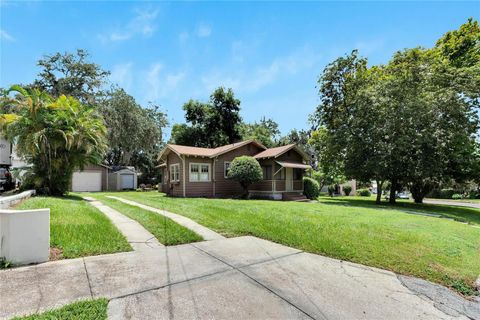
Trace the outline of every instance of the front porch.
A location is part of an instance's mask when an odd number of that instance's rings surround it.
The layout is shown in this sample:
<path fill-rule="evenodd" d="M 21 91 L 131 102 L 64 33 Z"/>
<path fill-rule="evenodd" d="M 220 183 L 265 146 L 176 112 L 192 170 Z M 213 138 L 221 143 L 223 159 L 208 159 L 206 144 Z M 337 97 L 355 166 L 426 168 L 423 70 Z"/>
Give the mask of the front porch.
<path fill-rule="evenodd" d="M 298 197 L 303 195 L 303 178 L 305 171 L 310 166 L 300 163 L 296 163 L 264 160 L 260 162 L 263 172 L 263 180 L 251 185 L 249 189 L 249 194 L 253 197 L 274 199 L 275 200 L 285 200 L 296 199 Z"/>

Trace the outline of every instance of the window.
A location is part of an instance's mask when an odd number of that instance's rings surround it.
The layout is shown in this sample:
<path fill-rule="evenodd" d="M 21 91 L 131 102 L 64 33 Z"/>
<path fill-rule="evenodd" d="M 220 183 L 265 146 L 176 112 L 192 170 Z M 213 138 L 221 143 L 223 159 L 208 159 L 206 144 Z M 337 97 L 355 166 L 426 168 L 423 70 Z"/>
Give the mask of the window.
<path fill-rule="evenodd" d="M 192 182 L 206 182 L 210 181 L 210 164 L 190 163 L 190 179 L 188 179 Z"/>
<path fill-rule="evenodd" d="M 176 182 L 180 181 L 179 176 L 179 164 L 174 164 L 170 165 L 170 181 L 172 182 Z"/>
<path fill-rule="evenodd" d="M 263 176 L 263 180 L 271 180 L 272 178 L 272 166 L 262 166 Z"/>
<path fill-rule="evenodd" d="M 293 171 L 294 180 L 302 180 L 303 174 L 303 170 L 298 168 L 294 168 Z"/>
<path fill-rule="evenodd" d="M 225 161 L 224 164 L 224 177 L 227 178 L 228 178 L 228 174 L 230 167 L 231 162 L 229 162 Z"/>

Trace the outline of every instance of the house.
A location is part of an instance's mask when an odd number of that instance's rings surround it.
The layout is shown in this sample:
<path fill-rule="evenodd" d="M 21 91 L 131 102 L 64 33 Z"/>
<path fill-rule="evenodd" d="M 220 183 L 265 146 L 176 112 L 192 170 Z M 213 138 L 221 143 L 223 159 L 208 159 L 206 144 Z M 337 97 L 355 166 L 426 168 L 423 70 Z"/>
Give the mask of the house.
<path fill-rule="evenodd" d="M 80 169 L 73 172 L 71 186 L 71 190 L 75 192 L 87 192 L 110 191 L 129 190 L 137 188 L 137 174 L 134 167 L 111 167 L 101 164 L 99 165 L 87 165 L 81 171 Z"/>
<path fill-rule="evenodd" d="M 214 148 L 202 148 L 169 144 L 160 152 L 159 159 L 163 177 L 159 189 L 171 196 L 188 197 L 228 197 L 241 195 L 244 191 L 238 182 L 226 178 L 230 164 L 233 159 L 240 156 L 252 156 L 258 160 L 263 170 L 263 180 L 250 186 L 249 190 L 250 196 L 274 199 L 286 199 L 303 195 L 303 183 L 302 179 L 306 169 L 311 167 L 307 164 L 310 159 L 303 151 L 294 144 L 268 149 L 257 141 L 249 140 Z"/>

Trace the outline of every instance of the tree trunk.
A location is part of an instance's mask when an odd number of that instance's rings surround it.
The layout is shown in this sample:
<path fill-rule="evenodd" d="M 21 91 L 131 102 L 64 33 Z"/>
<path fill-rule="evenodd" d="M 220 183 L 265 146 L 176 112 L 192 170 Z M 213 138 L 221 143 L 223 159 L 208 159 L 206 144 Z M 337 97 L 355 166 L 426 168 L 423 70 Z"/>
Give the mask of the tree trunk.
<path fill-rule="evenodd" d="M 419 204 L 423 203 L 423 196 L 421 197 L 414 197 L 414 202 Z"/>
<path fill-rule="evenodd" d="M 390 194 L 389 199 L 389 203 L 392 204 L 396 204 L 396 194 L 397 184 L 396 180 L 392 180 L 391 183 Z"/>
<path fill-rule="evenodd" d="M 382 189 L 383 181 L 378 181 L 377 179 L 377 191 L 376 200 L 376 204 L 381 204 Z"/>

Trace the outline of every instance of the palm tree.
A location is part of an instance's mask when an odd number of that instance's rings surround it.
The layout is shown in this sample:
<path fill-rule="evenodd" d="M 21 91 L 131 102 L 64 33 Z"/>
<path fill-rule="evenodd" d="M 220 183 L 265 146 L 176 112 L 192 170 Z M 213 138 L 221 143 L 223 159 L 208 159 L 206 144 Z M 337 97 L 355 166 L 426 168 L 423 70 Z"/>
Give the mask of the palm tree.
<path fill-rule="evenodd" d="M 19 86 L 13 86 L 4 93 L 2 106 L 8 105 L 12 112 L 0 115 L 0 124 L 6 136 L 16 143 L 18 154 L 28 162 L 32 164 L 32 178 L 30 183 L 41 193 L 52 195 L 64 195 L 68 190 L 73 172 L 77 168 L 81 168 L 88 164 L 100 163 L 107 148 L 106 141 L 106 129 L 102 119 L 92 107 L 82 105 L 79 101 L 72 97 L 61 96 L 55 100 L 45 93 L 33 88 L 23 88 Z M 16 97 L 12 99 L 7 96 L 13 92 L 17 92 Z"/>

